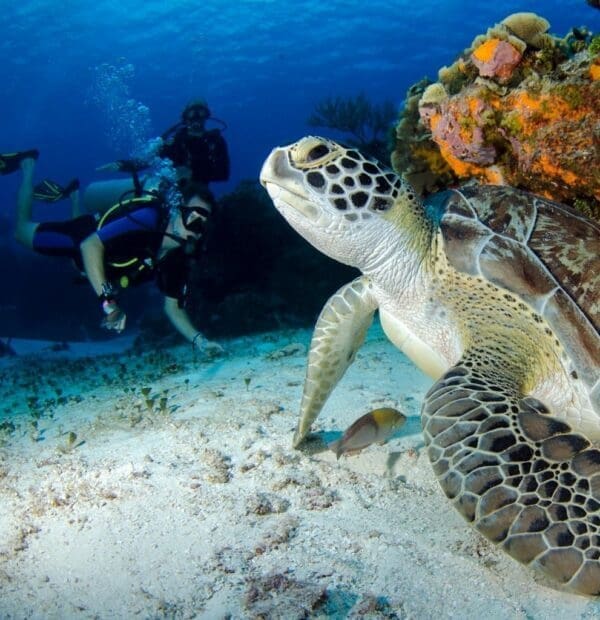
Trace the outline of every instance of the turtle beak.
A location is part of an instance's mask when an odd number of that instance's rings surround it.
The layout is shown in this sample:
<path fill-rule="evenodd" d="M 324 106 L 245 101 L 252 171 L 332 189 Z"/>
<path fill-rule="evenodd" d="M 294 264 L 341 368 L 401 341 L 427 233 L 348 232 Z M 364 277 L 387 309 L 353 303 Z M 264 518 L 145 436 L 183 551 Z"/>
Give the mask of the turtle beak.
<path fill-rule="evenodd" d="M 304 186 L 302 173 L 292 167 L 289 161 L 286 149 L 278 147 L 274 149 L 263 164 L 260 175 L 260 181 L 267 191 L 277 209 L 285 216 L 291 211 L 295 211 L 309 220 L 314 222 L 318 220 L 320 214 L 318 209 L 309 200 Z"/>
<path fill-rule="evenodd" d="M 274 180 L 286 175 L 289 170 L 290 166 L 286 156 L 286 151 L 282 148 L 278 147 L 273 149 L 263 164 L 260 174 L 260 181 L 266 188 L 266 184 L 271 180 Z"/>

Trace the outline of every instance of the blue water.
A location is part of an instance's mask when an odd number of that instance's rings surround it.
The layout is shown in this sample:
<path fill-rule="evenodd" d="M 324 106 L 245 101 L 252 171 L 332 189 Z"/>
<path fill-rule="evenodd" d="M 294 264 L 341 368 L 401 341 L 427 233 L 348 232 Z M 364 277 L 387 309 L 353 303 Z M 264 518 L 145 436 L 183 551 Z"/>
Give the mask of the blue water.
<path fill-rule="evenodd" d="M 218 196 L 233 189 L 241 179 L 256 178 L 264 159 L 274 145 L 292 142 L 308 132 L 326 134 L 328 130 L 311 128 L 305 123 L 315 104 L 327 96 L 366 94 L 375 102 L 391 99 L 400 109 L 408 86 L 426 75 L 434 79 L 440 66 L 450 64 L 475 36 L 514 11 L 534 11 L 550 20 L 552 32 L 562 36 L 573 26 L 586 25 L 596 32 L 600 30 L 600 12 L 588 6 L 584 0 L 506 0 L 500 2 L 373 0 L 368 1 L 262 0 L 28 0 L 15 2 L 3 1 L 0 16 L 0 50 L 2 58 L 0 112 L 0 152 L 36 147 L 42 151 L 35 177 L 51 177 L 63 183 L 76 175 L 84 184 L 107 177 L 95 171 L 97 165 L 130 155 L 136 143 L 158 135 L 178 120 L 183 104 L 193 97 L 205 97 L 214 115 L 228 123 L 225 135 L 230 148 L 232 171 L 230 182 L 213 185 Z M 22 255 L 11 240 L 10 229 L 19 174 L 0 178 L 0 242 Z M 68 201 L 53 208 L 35 207 L 38 219 L 67 217 Z M 11 284 L 9 300 L 13 314 L 20 305 Z M 6 280 L 0 292 L 0 308 L 7 303 Z M 36 269 L 56 270 L 56 264 L 38 262 Z"/>
<path fill-rule="evenodd" d="M 0 21 L 2 63 L 1 148 L 7 150 L 36 146 L 42 150 L 38 174 L 63 179 L 78 175 L 84 183 L 102 177 L 93 171 L 98 164 L 127 155 L 109 134 L 121 123 L 122 135 L 132 118 L 106 120 L 110 102 L 124 86 L 127 97 L 145 108 L 145 118 L 133 118 L 139 124 L 147 120 L 148 137 L 158 135 L 176 121 L 184 103 L 195 95 L 207 98 L 214 115 L 227 121 L 232 163 L 232 181 L 215 188 L 220 192 L 233 188 L 240 179 L 256 177 L 262 161 L 274 145 L 291 141 L 312 130 L 305 122 L 317 100 L 333 95 L 352 95 L 364 90 L 373 100 L 391 99 L 400 106 L 408 86 L 425 75 L 434 77 L 439 67 L 450 62 L 478 34 L 513 11 L 533 10 L 551 21 L 551 31 L 562 36 L 571 26 L 586 24 L 594 30 L 600 29 L 600 11 L 591 8 L 582 0 L 506 0 L 501 3 L 476 1 L 408 2 L 401 0 L 342 1 L 288 0 L 92 0 L 25 0 L 19 3 L 4 1 Z M 107 83 L 104 109 L 93 101 L 98 71 L 106 64 L 123 73 L 122 84 Z M 1 205 L 13 199 L 17 178 L 3 179 L 0 188 Z"/>

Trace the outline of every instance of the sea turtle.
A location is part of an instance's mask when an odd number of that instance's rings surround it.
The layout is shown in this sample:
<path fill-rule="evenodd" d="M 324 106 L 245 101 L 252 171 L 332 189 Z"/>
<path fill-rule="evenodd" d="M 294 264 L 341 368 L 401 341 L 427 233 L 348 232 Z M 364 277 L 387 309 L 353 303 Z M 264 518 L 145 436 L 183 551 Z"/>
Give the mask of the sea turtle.
<path fill-rule="evenodd" d="M 428 455 L 443 490 L 461 515 L 481 533 L 520 562 L 538 567 L 557 581 L 582 594 L 600 595 L 600 451 L 591 444 L 600 438 L 600 226 L 562 205 L 509 187 L 472 185 L 435 194 L 424 202 L 395 173 L 356 151 L 320 137 L 306 137 L 291 145 L 274 149 L 262 167 L 261 180 L 278 210 L 301 235 L 324 254 L 360 269 L 363 274 L 334 293 L 322 310 L 312 337 L 295 446 L 302 442 L 330 393 L 353 359 L 378 308 L 382 326 L 390 340 L 435 381 L 422 405 L 422 427 Z"/>

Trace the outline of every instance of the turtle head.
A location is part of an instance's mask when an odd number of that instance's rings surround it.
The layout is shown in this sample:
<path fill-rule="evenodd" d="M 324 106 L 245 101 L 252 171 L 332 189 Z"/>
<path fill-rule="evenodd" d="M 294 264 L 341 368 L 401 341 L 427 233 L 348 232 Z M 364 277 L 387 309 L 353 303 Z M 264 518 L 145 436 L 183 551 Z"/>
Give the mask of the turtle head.
<path fill-rule="evenodd" d="M 330 140 L 309 136 L 289 146 L 275 148 L 264 163 L 260 177 L 275 206 L 297 232 L 323 253 L 341 262 L 364 269 L 375 256 L 381 256 L 381 245 L 390 241 L 391 230 L 397 226 L 398 218 L 392 214 L 400 208 L 398 199 L 406 192 L 414 193 L 397 175 L 377 162 L 367 158 L 356 150 L 345 148 Z"/>

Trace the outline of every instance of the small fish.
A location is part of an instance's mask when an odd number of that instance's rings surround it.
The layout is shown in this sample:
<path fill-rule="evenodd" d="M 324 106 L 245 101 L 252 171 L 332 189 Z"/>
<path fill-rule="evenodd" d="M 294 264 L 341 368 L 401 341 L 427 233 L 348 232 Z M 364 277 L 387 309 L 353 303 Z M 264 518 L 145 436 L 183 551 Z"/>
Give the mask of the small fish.
<path fill-rule="evenodd" d="M 327 445 L 336 455 L 338 459 L 343 454 L 350 454 L 358 452 L 375 442 L 383 444 L 406 422 L 406 417 L 396 409 L 384 407 L 376 409 L 360 417 L 344 433 L 342 438 Z"/>

